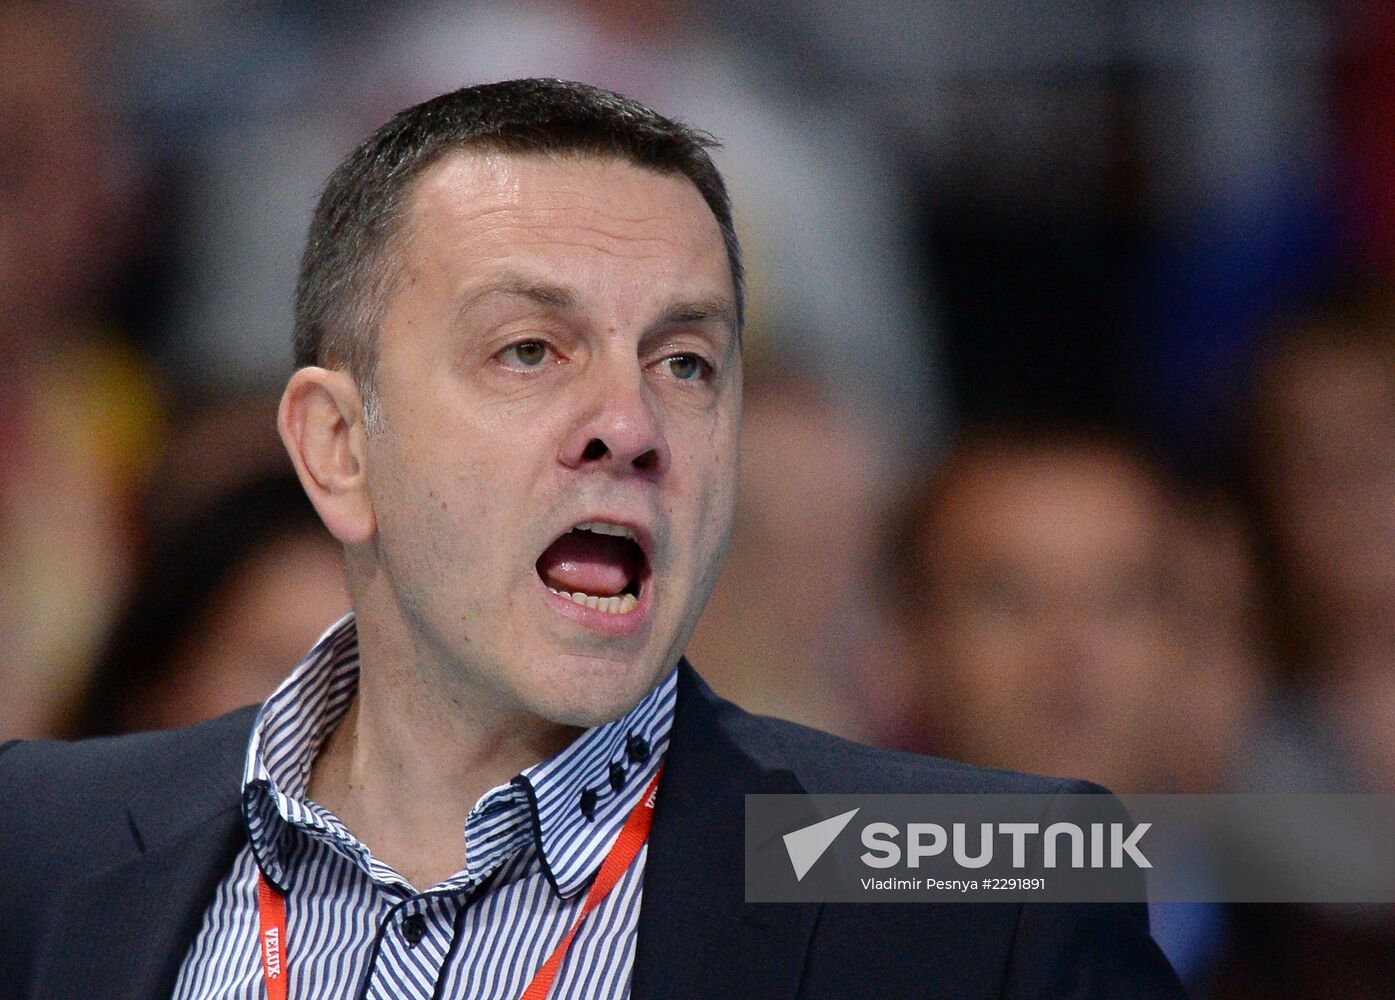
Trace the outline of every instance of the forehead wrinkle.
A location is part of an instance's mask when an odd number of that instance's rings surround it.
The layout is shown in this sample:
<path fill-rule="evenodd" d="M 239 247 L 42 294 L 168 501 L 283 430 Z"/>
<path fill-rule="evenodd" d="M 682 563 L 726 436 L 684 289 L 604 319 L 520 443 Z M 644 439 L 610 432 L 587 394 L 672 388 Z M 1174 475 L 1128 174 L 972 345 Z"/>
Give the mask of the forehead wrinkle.
<path fill-rule="evenodd" d="M 655 258 L 668 257 L 667 248 L 686 250 L 683 244 L 671 241 L 656 240 L 642 241 L 631 240 L 621 241 L 597 241 L 578 236 L 570 239 L 543 237 L 528 241 L 526 245 L 530 247 L 555 248 L 560 251 L 584 251 L 617 261 L 640 261 Z"/>
<path fill-rule="evenodd" d="M 676 220 L 626 214 L 624 198 L 617 204 L 617 188 L 634 189 L 637 181 L 646 187 L 655 184 L 672 186 L 673 203 L 683 202 L 721 237 L 720 226 L 702 193 L 685 175 L 653 170 L 609 156 L 575 158 L 464 150 L 448 154 L 416 180 L 412 200 L 418 210 L 426 200 L 441 199 L 446 204 L 436 206 L 464 218 L 511 211 L 529 214 L 561 214 L 569 221 L 579 212 L 592 211 L 624 224 L 644 224 L 650 221 L 667 226 Z M 580 176 L 534 169 L 551 165 L 580 168 Z M 619 181 L 596 183 L 598 176 L 618 172 Z M 690 223 L 694 217 L 685 209 L 682 220 Z"/>
<path fill-rule="evenodd" d="M 631 217 L 611 215 L 607 213 L 579 213 L 574 210 L 559 208 L 545 212 L 518 213 L 517 217 L 493 230 L 496 235 L 542 244 L 594 250 L 613 256 L 645 256 L 675 250 L 690 256 L 698 256 L 705 252 L 724 257 L 725 250 L 715 223 L 710 233 L 702 233 L 686 218 L 647 215 Z M 555 215 L 556 219 L 526 217 L 530 215 Z M 710 242 L 701 238 L 710 235 Z"/>
<path fill-rule="evenodd" d="M 514 212 L 510 207 L 490 206 L 468 216 L 458 215 L 456 220 L 464 230 L 456 241 L 445 227 L 431 225 L 431 218 L 414 220 L 414 240 L 426 256 L 437 258 L 463 248 L 482 263 L 489 257 L 507 258 L 517 248 L 589 252 L 617 261 L 634 261 L 675 255 L 685 262 L 684 269 L 708 253 L 725 268 L 725 249 L 714 226 L 711 246 L 673 236 L 675 225 L 659 217 L 652 217 L 653 232 L 642 234 L 579 222 L 564 208 L 555 211 L 566 219 L 555 223 L 546 221 L 530 222 L 508 217 Z M 546 282 L 528 282 L 537 285 L 535 292 Z"/>
<path fill-rule="evenodd" d="M 644 237 L 663 236 L 676 229 L 712 237 L 725 253 L 720 227 L 700 191 L 686 178 L 607 159 L 571 162 L 511 155 L 463 153 L 451 154 L 424 172 L 413 185 L 408 213 L 417 224 L 446 215 L 468 231 L 482 226 L 493 229 L 506 216 L 506 226 L 526 229 L 554 224 L 562 228 L 593 228 L 607 238 L 622 241 L 635 238 L 634 229 L 657 230 Z M 664 207 L 658 216 L 630 203 L 630 197 L 642 189 L 653 192 L 657 186 L 670 188 L 662 197 Z"/>
<path fill-rule="evenodd" d="M 668 224 L 674 221 L 647 213 L 629 214 L 623 200 L 617 203 L 616 190 L 635 185 L 613 182 L 599 185 L 588 182 L 577 183 L 565 178 L 552 178 L 531 183 L 519 176 L 495 177 L 482 188 L 458 171 L 443 168 L 419 178 L 412 200 L 417 208 L 432 200 L 445 202 L 437 208 L 467 220 L 493 214 L 515 212 L 524 217 L 558 215 L 568 224 L 579 214 L 593 213 L 625 225 Z M 673 203 L 685 202 L 683 217 L 690 219 L 689 207 L 716 230 L 720 227 L 700 192 L 685 179 L 643 172 L 644 186 L 673 181 Z"/>
<path fill-rule="evenodd" d="M 618 256 L 620 247 L 654 245 L 694 254 L 710 251 L 725 258 L 725 248 L 718 225 L 703 203 L 700 223 L 687 213 L 626 214 L 608 210 L 611 206 L 546 205 L 526 205 L 513 198 L 501 200 L 502 192 L 493 192 L 467 203 L 452 198 L 444 213 L 452 217 L 466 239 L 483 247 L 495 240 L 510 241 L 521 239 L 533 242 L 592 249 Z M 415 222 L 419 230 L 435 216 L 428 205 L 418 203 Z"/>

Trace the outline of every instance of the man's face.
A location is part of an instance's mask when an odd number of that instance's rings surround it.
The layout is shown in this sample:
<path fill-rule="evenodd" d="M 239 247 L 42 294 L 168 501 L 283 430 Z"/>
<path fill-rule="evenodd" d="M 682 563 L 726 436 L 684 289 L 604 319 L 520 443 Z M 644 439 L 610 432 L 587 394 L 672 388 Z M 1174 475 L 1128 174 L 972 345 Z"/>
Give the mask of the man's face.
<path fill-rule="evenodd" d="M 1152 747 L 1151 718 L 1174 664 L 1164 615 L 1161 500 L 1149 480 L 1131 463 L 1103 449 L 1045 448 L 990 450 L 967 462 L 947 490 L 928 536 L 921 540 L 922 569 L 931 587 L 924 621 L 936 672 L 926 680 L 946 697 L 959 744 L 954 750 L 984 763 L 1046 773 L 1078 775 L 1132 788 L 1140 781 L 1139 759 Z"/>
<path fill-rule="evenodd" d="M 376 386 L 383 426 L 367 438 L 367 481 L 376 520 L 375 561 L 382 574 L 359 618 L 379 615 L 399 654 L 441 672 L 448 690 L 476 705 L 575 726 L 595 725 L 624 713 L 677 662 L 715 582 L 730 532 L 736 488 L 741 375 L 732 280 L 719 225 L 688 179 L 651 172 L 615 160 L 470 153 L 448 156 L 415 184 L 403 234 L 403 273 L 381 325 Z"/>

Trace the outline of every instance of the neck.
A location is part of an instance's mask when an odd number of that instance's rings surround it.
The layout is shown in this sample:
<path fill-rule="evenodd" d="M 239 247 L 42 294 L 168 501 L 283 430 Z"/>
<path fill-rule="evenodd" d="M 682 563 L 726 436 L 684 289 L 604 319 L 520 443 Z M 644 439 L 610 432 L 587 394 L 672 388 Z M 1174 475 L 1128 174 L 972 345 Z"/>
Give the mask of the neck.
<path fill-rule="evenodd" d="M 419 889 L 425 889 L 462 870 L 465 860 L 464 825 L 469 812 L 483 794 L 569 745 L 581 731 L 530 717 L 492 712 L 479 705 L 463 705 L 410 671 L 383 671 L 384 663 L 361 670 L 358 697 L 313 761 L 308 795 L 335 813 L 361 842 Z"/>

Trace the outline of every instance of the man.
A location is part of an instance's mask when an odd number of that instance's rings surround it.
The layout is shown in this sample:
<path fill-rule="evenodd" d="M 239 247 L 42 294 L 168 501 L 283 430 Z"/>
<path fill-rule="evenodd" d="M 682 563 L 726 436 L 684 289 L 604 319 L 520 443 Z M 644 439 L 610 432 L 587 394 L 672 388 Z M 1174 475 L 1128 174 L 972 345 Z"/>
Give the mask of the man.
<path fill-rule="evenodd" d="M 1247 706 L 1256 702 L 1260 668 L 1246 550 L 1235 526 L 1215 513 L 1207 523 L 1161 467 L 1127 437 L 1093 427 L 1024 422 L 968 425 L 935 475 L 917 487 L 918 502 L 906 505 L 899 535 L 901 614 L 910 631 L 926 715 L 938 749 L 969 762 L 1036 772 L 1076 774 L 1123 792 L 1216 792 L 1236 752 Z"/>
<path fill-rule="evenodd" d="M 1248 553 L 1225 509 L 1193 507 L 1160 465 L 1127 436 L 1086 425 L 1015 422 L 966 424 L 935 477 L 917 485 L 917 502 L 905 505 L 898 543 L 900 607 L 921 688 L 926 729 L 937 733 L 936 749 L 982 765 L 1076 775 L 1131 793 L 1220 792 L 1244 737 L 1248 706 L 1259 702 L 1260 663 Z M 1227 944 L 1224 911 L 1217 903 L 1156 903 L 1150 910 L 1153 933 L 1185 983 L 1200 986 L 1213 971 Z"/>
<path fill-rule="evenodd" d="M 297 300 L 297 369 L 284 393 L 279 426 L 303 484 L 329 530 L 344 544 L 353 615 L 331 630 L 266 705 L 188 730 L 91 744 L 12 746 L 0 756 L 5 874 L 0 885 L 0 981 L 16 996 L 336 997 L 983 996 L 1177 996 L 1174 978 L 1149 938 L 1140 908 L 755 906 L 743 903 L 743 794 L 800 791 L 1054 791 L 1069 785 L 860 748 L 811 731 L 749 716 L 713 696 L 680 657 L 715 580 L 732 522 L 740 406 L 741 267 L 725 191 L 700 136 L 616 95 L 553 81 L 519 81 L 458 91 L 406 111 L 372 136 L 332 176 L 312 223 Z"/>

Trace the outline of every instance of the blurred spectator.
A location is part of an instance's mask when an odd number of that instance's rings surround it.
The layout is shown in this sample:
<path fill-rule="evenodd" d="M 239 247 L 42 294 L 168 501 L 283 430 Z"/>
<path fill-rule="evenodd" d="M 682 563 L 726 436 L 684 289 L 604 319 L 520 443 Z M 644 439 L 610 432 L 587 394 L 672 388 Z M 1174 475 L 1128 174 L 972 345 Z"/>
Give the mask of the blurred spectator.
<path fill-rule="evenodd" d="M 75 730 L 82 736 L 181 726 L 264 700 L 304 656 L 316 637 L 348 610 L 340 547 L 324 529 L 295 477 L 284 473 L 234 488 L 162 541 L 96 673 Z"/>
<path fill-rule="evenodd" d="M 1265 785 L 1353 791 L 1395 791 L 1395 604 L 1395 296 L 1384 282 L 1344 290 L 1288 325 L 1259 369 L 1250 436 L 1244 445 L 1249 457 L 1272 564 L 1272 626 L 1291 684 L 1276 708 L 1269 745 L 1256 751 L 1254 781 Z"/>
<path fill-rule="evenodd" d="M 1244 756 L 1243 787 L 1256 792 L 1390 792 L 1395 789 L 1395 525 L 1395 296 L 1380 278 L 1340 286 L 1300 314 L 1286 318 L 1258 367 L 1246 435 L 1239 443 L 1249 464 L 1269 567 L 1269 619 L 1285 680 L 1265 703 L 1262 721 Z M 1395 976 L 1395 925 L 1388 907 L 1239 907 L 1231 908 L 1237 946 L 1215 995 L 1280 995 L 1298 998 L 1385 997 Z M 1276 831 L 1250 846 L 1253 864 L 1274 864 L 1291 855 L 1284 833 L 1302 842 L 1306 830 Z M 1376 851 L 1389 852 L 1386 830 L 1361 831 Z"/>
<path fill-rule="evenodd" d="M 1239 741 L 1258 672 L 1254 617 L 1244 611 L 1253 594 L 1246 549 L 1222 514 L 1183 513 L 1174 488 L 1162 472 L 1122 440 L 1102 432 L 980 427 L 966 431 L 938 476 L 907 508 L 901 546 L 904 610 L 921 675 L 929 730 L 936 749 L 983 764 L 1092 779 L 1124 792 L 1215 790 Z M 1198 616 L 1203 600 L 1225 608 L 1224 616 Z"/>
<path fill-rule="evenodd" d="M 95 72 L 103 39 L 97 25 L 76 4 L 0 4 L 0 688 L 0 737 L 45 735 L 75 691 L 123 593 L 136 544 L 130 517 L 158 426 L 154 390 L 139 358 L 105 318 L 106 285 L 116 271 L 126 232 L 127 150 Z"/>
<path fill-rule="evenodd" d="M 879 532 L 890 485 L 888 455 L 864 419 L 815 380 L 791 374 L 761 377 L 758 373 L 747 380 L 742 445 L 742 478 L 735 529 L 725 568 L 687 654 L 716 691 L 750 709 L 877 743 L 896 739 L 887 706 L 901 691 L 885 692 L 889 679 L 870 670 L 887 624 L 874 575 Z"/>
<path fill-rule="evenodd" d="M 188 172 L 185 213 L 173 238 L 179 275 L 169 304 L 168 328 L 159 355 L 173 382 L 186 391 L 253 392 L 282 387 L 291 366 L 292 305 L 300 255 L 320 185 L 350 146 L 356 128 L 340 109 L 320 108 L 310 96 L 280 107 L 258 110 L 206 128 L 184 152 Z"/>
<path fill-rule="evenodd" d="M 1123 437 L 1099 430 L 984 425 L 967 429 L 933 483 L 922 486 L 906 510 L 897 545 L 902 606 L 932 749 L 976 763 L 1094 780 L 1122 792 L 1223 791 L 1245 736 L 1263 670 L 1251 552 L 1235 510 L 1220 499 L 1185 499 L 1164 471 Z M 1226 943 L 1226 914 L 1217 904 L 1195 903 L 1152 907 L 1153 933 L 1186 983 L 1195 986 L 1211 974 Z M 1204 874 L 1210 862 L 1200 854 L 1192 860 Z"/>

